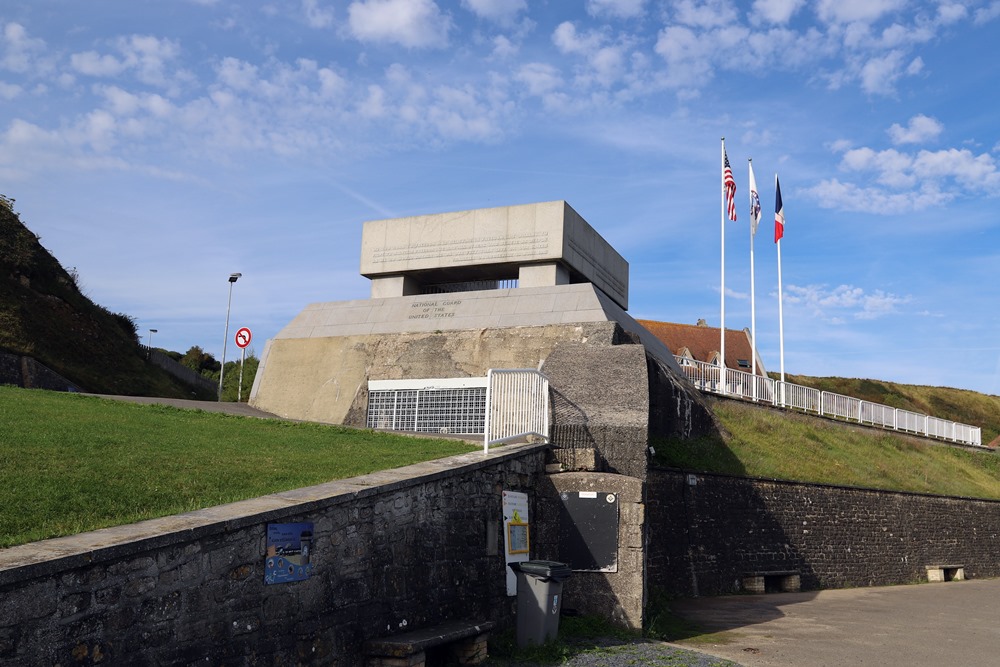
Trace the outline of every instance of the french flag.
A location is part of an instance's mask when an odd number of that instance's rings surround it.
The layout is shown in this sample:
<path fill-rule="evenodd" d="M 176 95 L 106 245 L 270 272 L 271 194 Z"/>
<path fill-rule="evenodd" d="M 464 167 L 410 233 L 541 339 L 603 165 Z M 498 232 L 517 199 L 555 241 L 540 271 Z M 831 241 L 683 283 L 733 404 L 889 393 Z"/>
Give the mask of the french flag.
<path fill-rule="evenodd" d="M 775 179 L 775 225 L 774 240 L 776 244 L 783 236 L 784 230 L 785 218 L 779 183 L 777 173 Z"/>

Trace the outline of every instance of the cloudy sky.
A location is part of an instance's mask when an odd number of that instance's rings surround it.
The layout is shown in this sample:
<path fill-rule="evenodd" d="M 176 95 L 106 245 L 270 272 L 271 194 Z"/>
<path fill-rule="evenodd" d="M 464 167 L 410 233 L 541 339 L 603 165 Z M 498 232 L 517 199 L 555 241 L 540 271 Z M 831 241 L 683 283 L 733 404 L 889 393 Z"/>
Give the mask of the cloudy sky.
<path fill-rule="evenodd" d="M 251 326 L 256 350 L 310 302 L 367 298 L 368 282 L 358 274 L 361 225 L 364 220 L 565 199 L 630 262 L 630 312 L 634 317 L 718 325 L 720 317 L 720 138 L 724 136 L 737 183 L 737 222 L 726 223 L 726 325 L 750 327 L 747 159 L 752 157 L 765 217 L 755 241 L 758 344 L 768 370 L 779 371 L 777 255 L 773 240 L 774 174 L 779 173 L 787 223 L 782 244 L 786 372 L 872 378 L 1000 393 L 1000 190 L 996 39 L 1000 31 L 1000 1 L 824 0 L 451 0 L 295 0 L 264 2 L 221 0 L 34 0 L 0 9 L 0 193 L 15 199 L 22 220 L 66 267 L 77 269 L 84 292 L 106 308 L 134 316 L 145 339 L 154 327 L 153 344 L 182 352 L 196 344 L 221 357 L 230 272 L 244 273 L 233 289 L 231 326 Z"/>

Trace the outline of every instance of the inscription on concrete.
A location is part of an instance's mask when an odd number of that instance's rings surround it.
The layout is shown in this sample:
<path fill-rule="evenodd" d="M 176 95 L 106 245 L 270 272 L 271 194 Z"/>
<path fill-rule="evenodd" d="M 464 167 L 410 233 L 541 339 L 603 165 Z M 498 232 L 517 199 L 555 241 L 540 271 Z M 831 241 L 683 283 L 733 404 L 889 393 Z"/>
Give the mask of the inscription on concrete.
<path fill-rule="evenodd" d="M 444 300 L 418 301 L 412 304 L 407 319 L 411 320 L 422 319 L 442 319 L 455 317 L 456 311 L 456 307 L 463 302 L 459 299 L 448 299 Z"/>
<path fill-rule="evenodd" d="M 371 260 L 373 264 L 435 260 L 456 264 L 514 258 L 523 259 L 546 256 L 549 246 L 547 231 L 509 236 L 493 236 L 468 239 L 375 247 L 372 251 Z"/>

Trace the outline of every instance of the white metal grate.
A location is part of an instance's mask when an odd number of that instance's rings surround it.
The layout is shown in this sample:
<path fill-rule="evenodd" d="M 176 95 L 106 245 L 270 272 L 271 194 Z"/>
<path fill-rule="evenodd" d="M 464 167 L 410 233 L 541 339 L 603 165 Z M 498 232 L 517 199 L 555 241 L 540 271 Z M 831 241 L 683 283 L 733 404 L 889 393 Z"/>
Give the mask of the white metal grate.
<path fill-rule="evenodd" d="M 369 386 L 368 414 L 367 423 L 368 428 L 430 433 L 483 434 L 486 409 L 486 393 L 485 378 L 450 380 L 397 381 L 370 381 Z M 420 383 L 434 383 L 434 386 L 414 386 Z"/>

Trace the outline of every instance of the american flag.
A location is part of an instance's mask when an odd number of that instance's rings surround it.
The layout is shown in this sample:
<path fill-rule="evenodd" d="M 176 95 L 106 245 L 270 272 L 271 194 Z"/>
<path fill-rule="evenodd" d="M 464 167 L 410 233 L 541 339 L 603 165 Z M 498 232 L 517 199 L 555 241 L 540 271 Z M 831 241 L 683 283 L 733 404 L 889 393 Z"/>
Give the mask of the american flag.
<path fill-rule="evenodd" d="M 732 222 L 737 220 L 735 199 L 736 185 L 725 149 L 723 148 L 724 161 L 723 178 L 723 184 L 725 193 L 728 217 Z"/>

